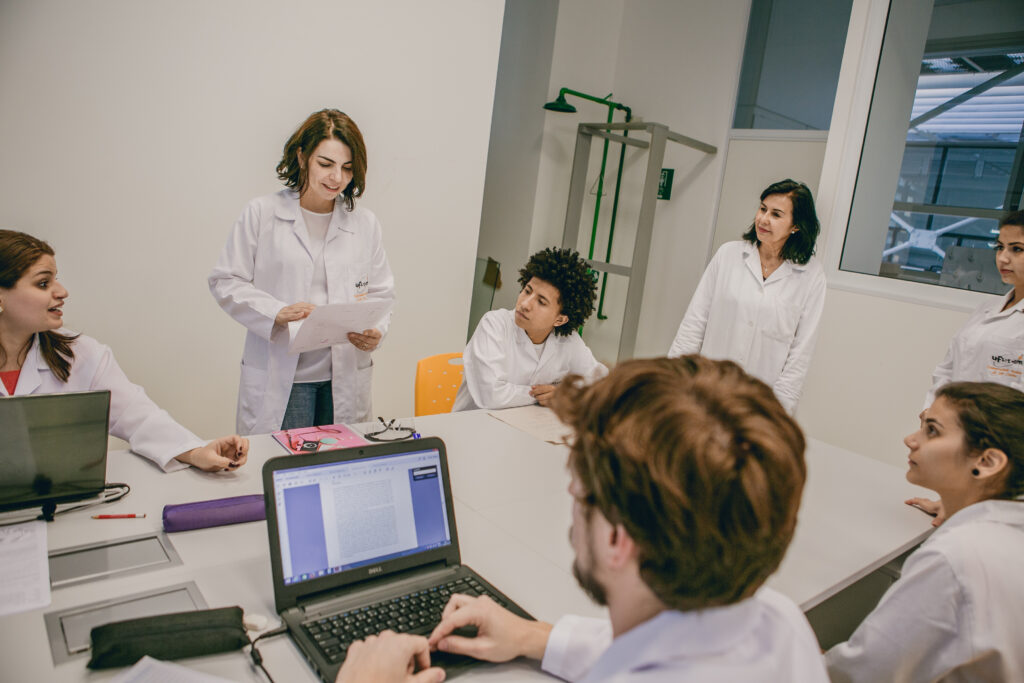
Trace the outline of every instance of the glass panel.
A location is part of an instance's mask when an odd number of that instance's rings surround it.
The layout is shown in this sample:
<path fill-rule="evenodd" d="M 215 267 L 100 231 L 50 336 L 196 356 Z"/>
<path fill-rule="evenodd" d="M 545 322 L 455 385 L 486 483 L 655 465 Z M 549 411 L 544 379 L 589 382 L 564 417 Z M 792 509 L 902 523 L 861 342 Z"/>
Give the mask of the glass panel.
<path fill-rule="evenodd" d="M 1007 290 L 997 272 L 991 247 L 1001 215 L 1019 207 L 1024 179 L 1024 146 L 1021 135 L 1024 118 L 1024 5 L 973 0 L 953 6 L 940 0 L 932 7 L 930 2 L 904 2 L 890 10 L 841 266 L 845 270 L 998 294 Z M 907 67 L 916 69 L 916 87 L 912 101 L 904 87 Z M 913 35 L 910 24 L 930 20 L 928 37 Z M 907 121 L 904 135 L 897 126 L 900 120 Z M 889 75 L 904 72 L 903 82 Z M 916 37 L 918 59 L 912 49 Z M 898 177 L 887 170 L 899 168 Z"/>
<path fill-rule="evenodd" d="M 830 122 L 853 0 L 752 0 L 733 128 L 744 129 L 828 130 Z"/>

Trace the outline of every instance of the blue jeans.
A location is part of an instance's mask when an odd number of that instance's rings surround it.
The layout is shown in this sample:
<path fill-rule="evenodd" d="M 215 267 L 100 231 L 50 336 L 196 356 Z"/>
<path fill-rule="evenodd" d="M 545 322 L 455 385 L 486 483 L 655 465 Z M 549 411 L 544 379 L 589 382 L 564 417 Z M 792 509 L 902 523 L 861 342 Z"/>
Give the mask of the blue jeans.
<path fill-rule="evenodd" d="M 292 387 L 281 428 L 282 430 L 334 424 L 332 385 L 330 381 L 323 382 L 295 383 Z"/>

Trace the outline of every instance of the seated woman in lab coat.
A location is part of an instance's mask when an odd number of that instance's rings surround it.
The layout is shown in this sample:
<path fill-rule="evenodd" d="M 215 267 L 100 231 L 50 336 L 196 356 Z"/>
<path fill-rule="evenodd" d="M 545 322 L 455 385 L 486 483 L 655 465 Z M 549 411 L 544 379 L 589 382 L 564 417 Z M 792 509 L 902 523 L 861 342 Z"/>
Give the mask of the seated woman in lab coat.
<path fill-rule="evenodd" d="M 249 446 L 248 440 L 236 435 L 219 438 L 207 443 L 180 425 L 148 398 L 142 388 L 130 382 L 116 363 L 110 349 L 90 337 L 71 333 L 62 327 L 63 307 L 69 291 L 58 281 L 54 250 L 45 242 L 25 233 L 0 229 L 0 397 L 34 394 L 99 390 L 110 390 L 110 434 L 128 442 L 133 451 L 151 460 L 166 471 L 192 466 L 211 472 L 233 470 L 245 463 Z"/>
<path fill-rule="evenodd" d="M 578 374 L 590 382 L 608 374 L 608 369 L 597 361 L 576 330 L 592 314 L 596 295 L 596 278 L 575 250 L 548 248 L 533 255 L 520 271 L 519 283 L 522 287 L 514 310 L 502 309 L 490 311 L 482 317 L 463 354 L 464 372 L 453 410 L 458 411 L 478 408 L 497 409 L 533 404 L 547 405 L 558 382 L 568 374 Z"/>
<path fill-rule="evenodd" d="M 825 656 L 832 681 L 1024 681 L 1024 650 L 1020 621 L 1024 611 L 1024 582 L 1020 579 L 1024 560 L 1024 441 L 1019 437 L 1024 418 L 1024 393 L 997 383 L 955 382 L 940 387 L 934 403 L 922 412 L 920 429 L 904 439 L 910 451 L 907 481 L 936 491 L 949 518 L 905 561 L 901 577 L 887 592 L 846 643 L 833 647 Z"/>
<path fill-rule="evenodd" d="M 791 414 L 795 412 L 809 365 L 825 299 L 826 283 L 823 268 L 813 255 L 819 228 L 812 195 L 806 185 L 787 179 L 771 185 L 762 192 L 754 221 L 741 241 L 729 242 L 721 246 L 707 267 L 693 296 L 668 353 L 670 357 L 698 353 L 711 358 L 732 360 L 773 388 L 778 399 Z"/>
<path fill-rule="evenodd" d="M 289 323 L 307 318 L 317 305 L 394 299 L 394 281 L 383 246 L 381 226 L 373 212 L 354 204 L 366 189 L 367 152 L 360 130 L 351 118 L 336 109 L 327 109 L 311 114 L 286 142 L 276 173 L 287 189 L 252 200 L 239 216 L 207 281 L 212 294 L 225 312 L 248 329 L 241 364 L 236 428 L 241 434 L 266 433 L 281 429 L 371 420 L 372 354 L 389 328 L 390 315 L 374 328 L 348 334 L 348 342 L 298 354 L 289 354 Z"/>

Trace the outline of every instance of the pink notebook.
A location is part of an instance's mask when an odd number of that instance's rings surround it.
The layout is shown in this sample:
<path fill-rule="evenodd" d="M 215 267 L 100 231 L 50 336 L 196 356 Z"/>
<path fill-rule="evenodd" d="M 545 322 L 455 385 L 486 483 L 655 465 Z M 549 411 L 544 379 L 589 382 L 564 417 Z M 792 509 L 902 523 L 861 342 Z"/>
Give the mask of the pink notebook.
<path fill-rule="evenodd" d="M 336 424 L 278 431 L 271 433 L 273 437 L 292 454 L 299 454 L 340 449 L 370 444 L 367 440 L 343 424 Z"/>

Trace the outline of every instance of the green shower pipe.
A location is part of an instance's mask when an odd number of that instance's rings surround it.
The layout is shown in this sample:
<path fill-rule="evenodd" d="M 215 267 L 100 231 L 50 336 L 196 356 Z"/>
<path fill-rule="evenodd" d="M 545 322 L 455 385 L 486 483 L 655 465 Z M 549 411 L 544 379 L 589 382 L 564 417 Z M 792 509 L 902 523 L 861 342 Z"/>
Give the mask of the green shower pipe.
<path fill-rule="evenodd" d="M 546 105 L 545 108 L 553 111 L 574 112 L 576 108 L 566 102 L 565 95 L 570 95 L 608 106 L 608 123 L 613 123 L 615 109 L 624 110 L 626 123 L 631 121 L 631 108 L 621 103 L 610 100 L 611 94 L 601 98 L 567 88 L 561 88 L 555 101 Z M 610 140 L 604 139 L 602 157 L 598 183 L 591 237 L 588 252 L 588 259 L 593 259 L 599 220 L 599 215 Z M 622 144 L 614 194 L 607 249 L 606 262 L 610 262 L 620 191 L 626 144 Z M 603 307 L 608 275 L 605 271 L 602 276 L 602 283 L 597 314 L 599 320 L 608 319 L 603 313 Z M 628 137 L 628 130 L 624 132 L 624 137 Z"/>

